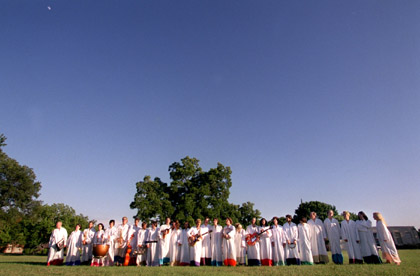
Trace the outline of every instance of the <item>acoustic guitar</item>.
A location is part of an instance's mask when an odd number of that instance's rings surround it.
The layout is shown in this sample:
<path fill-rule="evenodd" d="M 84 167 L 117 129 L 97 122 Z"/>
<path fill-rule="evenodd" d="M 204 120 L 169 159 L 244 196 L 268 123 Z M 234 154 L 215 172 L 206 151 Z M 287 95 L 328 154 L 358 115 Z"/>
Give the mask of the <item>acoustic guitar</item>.
<path fill-rule="evenodd" d="M 264 230 L 261 232 L 260 233 L 256 232 L 255 233 L 246 235 L 245 239 L 248 245 L 250 246 L 254 246 L 259 239 L 259 236 L 263 234 L 265 232 L 273 228 L 273 226 L 270 226 L 270 227 L 265 230 Z"/>
<path fill-rule="evenodd" d="M 212 231 L 213 230 L 209 230 L 209 231 L 204 233 L 200 235 L 200 233 L 199 233 L 195 235 L 190 236 L 188 239 L 188 241 L 189 245 L 193 247 L 200 239 L 200 237 L 205 236 L 207 234 L 211 233 Z"/>

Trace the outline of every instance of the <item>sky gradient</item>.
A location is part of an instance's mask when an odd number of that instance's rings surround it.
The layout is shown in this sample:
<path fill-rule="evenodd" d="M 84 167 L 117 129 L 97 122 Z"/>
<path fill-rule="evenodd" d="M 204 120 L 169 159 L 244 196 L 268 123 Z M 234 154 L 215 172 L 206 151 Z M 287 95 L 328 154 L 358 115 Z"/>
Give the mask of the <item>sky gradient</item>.
<path fill-rule="evenodd" d="M 371 219 L 373 210 L 382 212 L 389 225 L 413 225 L 420 228 L 419 206 L 420 183 L 420 1 L 414 1 L 200 1 L 122 1 L 6 0 L 0 2 L 0 132 L 8 137 L 5 153 L 34 170 L 42 186 L 40 199 L 49 204 L 62 202 L 71 206 L 78 212 L 100 221 L 132 216 L 137 212 L 128 208 L 135 194 L 135 183 L 147 175 L 169 181 L 168 166 L 186 156 L 196 157 L 205 171 L 219 163 L 233 168 L 230 202 L 238 204 L 251 200 L 266 218 L 293 213 L 301 201 L 319 200 L 334 205 L 340 211 L 365 211 Z"/>

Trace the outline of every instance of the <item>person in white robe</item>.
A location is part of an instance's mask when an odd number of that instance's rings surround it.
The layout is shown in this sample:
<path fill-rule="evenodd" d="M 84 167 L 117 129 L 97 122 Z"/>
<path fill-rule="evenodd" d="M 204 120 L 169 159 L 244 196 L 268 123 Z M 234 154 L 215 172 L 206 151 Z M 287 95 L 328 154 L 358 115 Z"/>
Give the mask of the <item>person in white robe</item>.
<path fill-rule="evenodd" d="M 245 239 L 246 233 L 241 224 L 236 222 L 235 226 L 236 230 L 235 239 L 236 259 L 237 265 L 245 265 L 246 263 L 246 244 Z"/>
<path fill-rule="evenodd" d="M 356 221 L 356 227 L 359 233 L 361 250 L 363 261 L 368 264 L 378 264 L 383 263 L 378 254 L 378 253 L 375 239 L 373 235 L 372 227 L 372 223 L 363 211 L 360 211 L 358 214 L 359 220 Z"/>
<path fill-rule="evenodd" d="M 180 224 L 178 220 L 176 220 L 176 221 L 172 223 L 172 227 L 170 241 L 169 245 L 170 249 L 169 248 L 170 261 L 170 265 L 172 266 L 177 265 L 175 266 L 179 265 L 180 259 L 180 255 L 181 251 L 179 246 L 178 243 L 179 238 L 181 234 Z"/>
<path fill-rule="evenodd" d="M 187 220 L 184 224 L 183 228 L 177 242 L 179 247 L 178 249 L 180 252 L 180 258 L 179 265 L 182 266 L 189 266 L 190 264 L 190 250 L 188 240 L 188 234 L 190 226 L 188 221 Z"/>
<path fill-rule="evenodd" d="M 212 231 L 211 236 L 211 254 L 212 258 L 211 262 L 212 266 L 223 266 L 222 241 L 223 227 L 219 225 L 218 224 L 218 218 L 214 218 L 213 220 L 213 224 L 211 228 Z"/>
<path fill-rule="evenodd" d="M 286 216 L 286 223 L 284 223 L 283 228 L 285 233 L 286 241 L 285 253 L 286 263 L 288 265 L 300 265 L 300 262 L 299 247 L 297 243 L 298 235 L 298 229 L 295 223 L 292 222 L 292 217 L 289 213 Z"/>
<path fill-rule="evenodd" d="M 204 224 L 201 225 L 201 232 L 202 234 L 207 233 L 209 233 L 209 234 L 203 235 L 202 238 L 202 250 L 200 264 L 203 265 L 211 265 L 211 242 L 210 240 L 211 238 L 209 231 L 211 230 L 211 225 L 209 224 L 210 220 L 207 216 L 204 221 Z"/>
<path fill-rule="evenodd" d="M 147 265 L 150 266 L 160 266 L 159 255 L 160 248 L 157 244 L 156 242 L 158 242 L 159 238 L 159 230 L 157 227 L 157 222 L 152 220 L 151 227 L 148 232 L 147 245 Z"/>
<path fill-rule="evenodd" d="M 272 233 L 270 228 L 265 218 L 262 218 L 260 221 L 259 234 L 260 232 L 260 247 L 261 265 L 264 266 L 272 266 L 272 248 L 271 241 Z"/>
<path fill-rule="evenodd" d="M 345 244 L 345 248 L 348 254 L 349 258 L 349 264 L 362 264 L 363 262 L 361 253 L 360 244 L 359 232 L 357 231 L 356 224 L 353 220 L 350 220 L 350 214 L 348 211 L 344 211 L 343 214 L 344 219 L 341 223 L 341 236 Z"/>
<path fill-rule="evenodd" d="M 236 230 L 234 226 L 232 225 L 233 223 L 232 219 L 228 217 L 226 220 L 226 225 L 223 230 L 222 235 L 223 240 L 222 244 L 223 258 L 224 258 L 223 262 L 225 266 L 236 266 L 236 260 L 235 237 Z"/>
<path fill-rule="evenodd" d="M 47 261 L 47 266 L 54 265 L 62 265 L 64 260 L 64 247 L 66 247 L 67 240 L 68 236 L 67 231 L 63 226 L 62 228 L 62 223 L 63 222 L 59 221 L 56 223 L 56 227 L 53 231 L 50 237 L 49 244 L 49 249 Z"/>
<path fill-rule="evenodd" d="M 98 226 L 98 230 L 95 234 L 92 241 L 93 247 L 95 247 L 98 245 L 100 245 L 105 244 L 106 240 L 105 236 L 104 225 L 101 223 L 99 223 Z M 104 266 L 104 258 L 99 256 L 93 256 L 91 263 L 91 266 L 97 266 L 95 267 Z"/>
<path fill-rule="evenodd" d="M 261 264 L 260 246 L 260 242 L 258 234 L 259 234 L 259 228 L 256 224 L 256 218 L 254 217 L 251 222 L 251 225 L 248 226 L 246 230 L 246 239 L 248 238 L 255 237 L 257 238 L 254 244 L 247 243 L 247 247 L 248 263 L 249 266 L 260 266 Z"/>
<path fill-rule="evenodd" d="M 107 266 L 113 266 L 114 264 L 115 250 L 115 243 L 117 239 L 117 229 L 115 226 L 115 220 L 110 220 L 109 223 L 109 227 L 105 232 L 105 240 L 109 247 L 106 257 L 104 259 L 104 265 Z"/>
<path fill-rule="evenodd" d="M 129 234 L 130 226 L 128 223 L 128 218 L 123 216 L 122 220 L 122 224 L 120 224 L 117 228 L 117 240 L 115 244 L 115 252 L 114 261 L 117 266 L 121 266 L 124 264 L 126 253 L 127 247 L 129 243 L 129 238 L 130 238 Z"/>
<path fill-rule="evenodd" d="M 137 255 L 136 262 L 137 266 L 146 266 L 147 254 L 147 245 L 146 243 L 148 235 L 147 223 L 143 221 L 141 229 L 138 230 L 137 239 L 137 247 L 136 251 Z"/>
<path fill-rule="evenodd" d="M 141 228 L 139 225 L 140 220 L 139 218 L 135 218 L 134 220 L 134 224 L 130 227 L 129 234 L 129 245 L 131 250 L 130 254 L 130 258 L 129 265 L 136 265 L 137 256 L 136 254 L 136 250 L 138 242 L 137 243 L 138 232 Z"/>
<path fill-rule="evenodd" d="M 373 217 L 376 221 L 377 238 L 381 246 L 382 255 L 386 262 L 387 263 L 395 263 L 396 265 L 400 265 L 401 261 L 392 236 L 390 232 L 387 227 L 386 222 L 381 213 L 380 212 L 373 213 Z"/>
<path fill-rule="evenodd" d="M 301 264 L 306 265 L 314 265 L 313 258 L 311 247 L 311 239 L 312 231 L 313 227 L 309 226 L 307 223 L 307 219 L 304 217 L 300 219 L 300 223 L 298 226 L 298 239 L 300 254 L 300 258 Z"/>
<path fill-rule="evenodd" d="M 332 255 L 332 259 L 335 264 L 343 264 L 343 257 L 342 255 L 340 242 L 341 230 L 339 222 L 333 217 L 334 215 L 334 211 L 329 209 L 328 213 L 328 217 L 324 220 L 324 225 L 329 243 L 330 249 Z"/>
<path fill-rule="evenodd" d="M 276 266 L 281 266 L 285 265 L 285 254 L 284 249 L 286 245 L 286 236 L 282 226 L 278 224 L 279 219 L 277 217 L 273 217 L 272 221 L 273 223 L 271 231 L 272 233 L 271 241 L 272 247 L 272 253 L 273 265 Z"/>
<path fill-rule="evenodd" d="M 189 229 L 188 236 L 190 244 L 190 260 L 191 266 L 200 266 L 201 254 L 202 243 L 201 228 L 201 219 L 197 219 L 196 222 L 196 226 Z"/>
<path fill-rule="evenodd" d="M 92 243 L 95 232 L 94 223 L 95 222 L 91 221 L 90 220 L 88 228 L 84 229 L 83 233 L 83 237 L 82 244 L 83 242 L 82 253 L 82 264 L 86 264 L 87 265 L 91 263 L 92 259 L 92 251 L 93 245 Z"/>
<path fill-rule="evenodd" d="M 160 226 L 158 230 L 159 236 L 158 244 L 159 248 L 159 259 L 160 265 L 169 264 L 170 260 L 169 255 L 171 232 L 171 226 L 170 221 L 171 221 L 169 217 L 166 217 L 165 222 L 165 224 L 161 225 Z"/>
<path fill-rule="evenodd" d="M 310 212 L 310 219 L 307 224 L 312 227 L 311 240 L 311 247 L 313 258 L 314 263 L 319 264 L 319 263 L 323 264 L 327 264 L 329 261 L 328 254 L 326 248 L 325 241 L 327 240 L 326 231 L 323 222 L 317 218 L 317 214 L 314 212 Z"/>
<path fill-rule="evenodd" d="M 77 224 L 75 230 L 70 235 L 67 241 L 66 265 L 70 266 L 71 265 L 79 265 L 81 264 L 80 259 L 80 251 L 79 251 L 82 247 L 82 233 L 80 230 L 80 224 Z"/>

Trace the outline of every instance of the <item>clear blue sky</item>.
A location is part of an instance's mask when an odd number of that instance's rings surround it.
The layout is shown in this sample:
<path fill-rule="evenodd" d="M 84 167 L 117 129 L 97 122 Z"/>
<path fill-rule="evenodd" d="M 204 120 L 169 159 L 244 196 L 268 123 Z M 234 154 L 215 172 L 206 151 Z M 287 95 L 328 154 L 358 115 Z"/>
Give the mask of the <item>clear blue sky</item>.
<path fill-rule="evenodd" d="M 128 208 L 135 194 L 135 183 L 147 175 L 169 181 L 168 166 L 186 156 L 197 157 L 206 171 L 220 162 L 233 169 L 230 201 L 237 204 L 251 200 L 266 218 L 293 212 L 301 201 L 319 200 L 335 205 L 339 211 L 382 212 L 390 225 L 414 225 L 419 228 L 420 163 L 420 1 L 216 1 L 122 1 L 2 0 L 0 4 L 0 132 L 8 137 L 6 154 L 33 168 L 43 186 L 40 199 L 47 203 L 62 202 L 71 206 L 78 212 L 101 221 L 136 214 Z"/>

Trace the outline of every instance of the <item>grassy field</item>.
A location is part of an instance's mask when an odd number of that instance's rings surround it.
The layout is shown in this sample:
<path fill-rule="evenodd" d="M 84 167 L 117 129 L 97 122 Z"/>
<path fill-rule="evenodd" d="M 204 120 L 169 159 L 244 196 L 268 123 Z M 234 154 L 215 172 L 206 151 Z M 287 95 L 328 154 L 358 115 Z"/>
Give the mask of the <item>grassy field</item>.
<path fill-rule="evenodd" d="M 400 266 L 387 264 L 377 265 L 350 265 L 346 264 L 338 266 L 331 263 L 326 265 L 306 266 L 276 267 L 174 267 L 98 267 L 78 266 L 72 267 L 62 266 L 46 267 L 46 256 L 18 256 L 0 255 L 0 275 L 62 275 L 131 275 L 195 275 L 203 273 L 207 275 L 241 275 L 245 274 L 252 275 L 324 275 L 407 275 L 420 275 L 420 250 L 400 250 L 399 252 L 402 262 Z M 347 256 L 344 256 L 346 261 Z"/>

